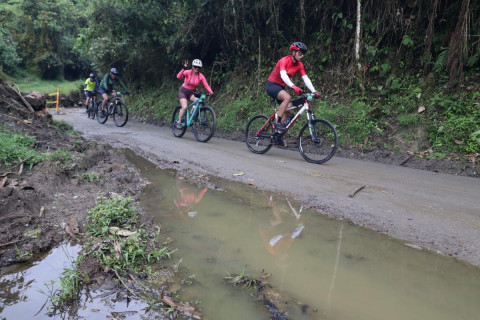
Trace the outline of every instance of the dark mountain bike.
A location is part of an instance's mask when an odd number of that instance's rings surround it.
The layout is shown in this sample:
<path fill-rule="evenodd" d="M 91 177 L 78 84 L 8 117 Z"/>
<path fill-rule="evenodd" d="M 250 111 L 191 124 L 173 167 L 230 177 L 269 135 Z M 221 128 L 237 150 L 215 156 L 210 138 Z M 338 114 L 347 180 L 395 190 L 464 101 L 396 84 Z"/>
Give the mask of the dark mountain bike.
<path fill-rule="evenodd" d="M 109 116 L 113 116 L 114 123 L 119 127 L 123 127 L 127 123 L 128 119 L 128 109 L 125 103 L 121 99 L 121 93 L 116 90 L 116 96 L 113 97 L 111 101 L 106 104 L 106 110 L 102 110 L 102 102 L 97 103 L 96 108 L 96 112 L 97 120 L 100 124 L 104 124 L 108 119 Z"/>
<path fill-rule="evenodd" d="M 97 97 L 99 93 L 98 91 L 95 91 L 93 97 L 90 98 L 88 106 L 88 118 L 95 119 L 96 111 L 97 104 L 99 103 Z"/>

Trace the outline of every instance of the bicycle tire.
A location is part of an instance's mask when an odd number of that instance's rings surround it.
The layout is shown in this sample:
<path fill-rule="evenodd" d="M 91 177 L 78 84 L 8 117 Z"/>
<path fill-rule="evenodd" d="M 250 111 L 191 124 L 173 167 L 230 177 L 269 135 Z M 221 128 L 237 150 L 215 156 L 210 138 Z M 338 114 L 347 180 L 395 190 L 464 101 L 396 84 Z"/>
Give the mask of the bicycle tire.
<path fill-rule="evenodd" d="M 88 111 L 88 117 L 91 119 L 95 119 L 96 107 L 95 100 L 94 102 L 92 98 L 89 102 Z"/>
<path fill-rule="evenodd" d="M 171 126 L 172 132 L 174 136 L 179 138 L 182 137 L 185 133 L 187 128 L 185 124 L 185 120 L 186 114 L 183 118 L 183 121 L 181 122 L 185 125 L 180 129 L 176 128 L 175 123 L 177 122 L 179 115 L 180 109 L 181 111 L 181 106 L 177 106 L 174 110 L 172 117 Z"/>
<path fill-rule="evenodd" d="M 273 135 L 273 127 L 271 121 L 269 121 L 267 116 L 260 114 L 253 117 L 248 123 L 245 132 L 245 141 L 248 148 L 251 152 L 258 154 L 264 154 L 272 147 L 273 143 L 272 139 Z M 265 125 L 261 132 L 256 133 Z M 268 120 L 268 124 L 265 124 Z"/>
<path fill-rule="evenodd" d="M 102 102 L 100 102 L 97 104 L 96 111 L 96 115 L 98 123 L 103 124 L 108 120 L 108 111 L 102 112 Z M 106 106 L 107 111 L 108 110 L 108 106 Z"/>
<path fill-rule="evenodd" d="M 205 106 L 201 105 L 199 109 L 194 121 L 193 126 L 193 132 L 196 139 L 200 142 L 208 142 L 213 136 L 215 132 L 216 128 L 216 118 L 214 110 L 209 106 Z"/>
<path fill-rule="evenodd" d="M 127 122 L 129 113 L 126 104 L 121 101 L 118 101 L 116 105 L 114 106 L 113 115 L 113 120 L 117 127 L 123 127 Z"/>
<path fill-rule="evenodd" d="M 304 159 L 309 162 L 317 164 L 323 164 L 332 158 L 336 151 L 338 146 L 338 136 L 335 128 L 329 121 L 322 119 L 316 119 L 311 121 L 312 134 L 310 134 L 310 129 L 308 123 L 304 125 L 300 131 L 298 138 L 298 150 Z"/>

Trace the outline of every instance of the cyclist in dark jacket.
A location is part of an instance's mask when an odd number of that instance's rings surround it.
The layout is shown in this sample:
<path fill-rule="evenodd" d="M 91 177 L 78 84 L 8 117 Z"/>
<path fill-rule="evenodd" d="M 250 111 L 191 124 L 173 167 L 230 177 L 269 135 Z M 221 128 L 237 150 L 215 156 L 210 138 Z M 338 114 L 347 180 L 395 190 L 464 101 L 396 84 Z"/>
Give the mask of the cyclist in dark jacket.
<path fill-rule="evenodd" d="M 127 94 L 129 93 L 128 90 L 123 82 L 118 76 L 118 72 L 116 68 L 111 68 L 110 72 L 106 74 L 105 75 L 103 79 L 101 80 L 100 85 L 99 91 L 101 94 L 103 99 L 102 106 L 102 110 L 105 110 L 105 106 L 109 100 L 109 99 L 108 95 L 111 94 L 112 96 L 116 96 L 116 91 L 115 93 L 114 87 L 117 83 L 121 85 L 126 95 Z"/>

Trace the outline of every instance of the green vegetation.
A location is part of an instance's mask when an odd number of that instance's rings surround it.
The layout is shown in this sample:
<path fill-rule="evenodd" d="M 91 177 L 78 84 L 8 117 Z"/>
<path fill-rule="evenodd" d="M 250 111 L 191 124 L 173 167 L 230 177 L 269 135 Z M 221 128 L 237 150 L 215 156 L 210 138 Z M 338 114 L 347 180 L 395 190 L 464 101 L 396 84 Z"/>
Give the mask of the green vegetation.
<path fill-rule="evenodd" d="M 85 79 L 81 80 L 70 81 L 60 80 L 45 80 L 38 77 L 30 76 L 23 77 L 19 77 L 11 78 L 10 81 L 16 84 L 22 92 L 30 92 L 35 91 L 42 92 L 47 94 L 57 92 L 57 89 L 60 89 L 60 94 L 68 94 L 72 92 L 77 91 L 82 88 L 84 83 Z"/>
<path fill-rule="evenodd" d="M 137 226 L 138 218 L 135 208 L 131 203 L 131 199 L 120 196 L 116 196 L 110 199 L 102 198 L 97 206 L 90 210 L 87 217 L 87 226 L 88 233 L 93 239 L 91 247 L 94 252 L 94 256 L 98 258 L 101 265 L 111 268 L 122 274 L 127 274 L 130 270 L 136 273 L 141 273 L 147 271 L 150 265 L 166 257 L 170 257 L 171 252 L 169 252 L 167 247 L 160 248 L 156 246 L 158 235 L 148 234 L 142 226 Z"/>
<path fill-rule="evenodd" d="M 93 182 L 98 180 L 99 179 L 99 175 L 95 172 L 83 172 L 85 173 L 74 175 L 80 179 L 88 182 Z"/>
<path fill-rule="evenodd" d="M 67 151 L 61 150 L 42 152 L 36 151 L 36 139 L 33 137 L 26 134 L 20 133 L 8 127 L 4 127 L 0 127 L 0 141 L 3 141 L 0 145 L 0 165 L 9 168 L 17 165 L 23 163 L 27 165 L 31 168 L 36 164 L 46 161 L 58 161 L 64 169 L 72 162 L 72 156 Z"/>
<path fill-rule="evenodd" d="M 57 0 L 8 0 L 0 5 L 0 63 L 5 74 L 16 79 L 23 91 L 36 90 L 53 92 L 59 84 L 53 83 L 43 89 L 36 79 L 79 79 L 61 92 L 77 88 L 92 70 L 100 77 L 112 67 L 117 67 L 133 94 L 125 99 L 130 108 L 147 119 L 170 121 L 172 109 L 178 104 L 177 91 L 182 82 L 174 78 L 184 59 L 201 58 L 205 66 L 202 72 L 219 97 L 218 101 L 208 101 L 217 112 L 218 128 L 224 131 L 242 131 L 248 119 L 256 113 L 270 113 L 272 108 L 264 92 L 265 81 L 277 60 L 288 53 L 288 46 L 293 41 L 302 40 L 310 47 L 303 61 L 309 76 L 318 91 L 325 95 L 325 101 L 317 101 L 317 116 L 325 117 L 337 126 L 341 146 L 371 148 L 380 145 L 397 145 L 401 141 L 395 133 L 398 128 L 425 130 L 427 134 L 410 139 L 423 139 L 418 145 L 431 147 L 436 154 L 465 153 L 478 153 L 479 103 L 480 42 L 474 36 L 480 33 L 480 20 L 472 18 L 480 16 L 480 3 L 466 0 L 444 1 L 373 1 L 281 0 L 211 1 L 189 0 L 174 1 L 108 0 L 89 1 Z M 354 37 L 358 18 L 361 37 Z M 301 79 L 297 77 L 292 80 L 303 87 Z M 115 12 L 106 18 L 104 12 Z"/>

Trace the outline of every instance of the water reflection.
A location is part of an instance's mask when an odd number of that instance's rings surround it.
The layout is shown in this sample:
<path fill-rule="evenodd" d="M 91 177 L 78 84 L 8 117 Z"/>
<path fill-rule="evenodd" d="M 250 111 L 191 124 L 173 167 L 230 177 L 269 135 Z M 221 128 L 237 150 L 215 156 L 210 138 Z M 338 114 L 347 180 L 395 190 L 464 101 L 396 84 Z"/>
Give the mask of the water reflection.
<path fill-rule="evenodd" d="M 195 209 L 195 205 L 199 203 L 204 195 L 208 190 L 207 186 L 202 188 L 194 185 L 186 181 L 184 177 L 178 176 L 176 178 L 176 183 L 179 193 L 179 197 L 173 199 L 173 201 L 176 207 L 183 209 L 182 212 L 186 214 L 190 217 L 196 216 L 197 212 Z"/>
<path fill-rule="evenodd" d="M 184 214 L 178 214 L 179 208 L 185 212 L 187 207 L 177 207 L 173 199 L 182 200 L 174 173 L 159 170 L 142 164 L 144 168 L 142 172 L 152 183 L 143 198 L 142 203 L 162 225 L 162 230 L 176 240 L 169 245 L 178 250 L 174 259 L 181 259 L 187 273 L 195 275 L 195 284 L 179 291 L 186 300 L 201 300 L 202 313 L 211 320 L 268 319 L 269 315 L 262 306 L 240 289 L 226 286 L 221 280 L 229 273 L 241 273 L 243 269 L 253 277 L 266 272 L 271 276 L 265 280 L 283 296 L 302 302 L 311 313 L 289 313 L 291 319 L 312 319 L 399 320 L 412 319 L 431 320 L 476 319 L 480 313 L 480 270 L 438 255 L 410 248 L 381 234 L 353 226 L 345 222 L 328 219 L 315 210 L 306 209 L 285 196 L 264 192 L 251 187 L 222 180 L 214 180 L 221 191 L 210 189 L 202 195 L 201 200 L 188 209 L 199 212 L 194 220 Z M 194 186 L 194 194 L 199 195 L 203 188 Z"/>
<path fill-rule="evenodd" d="M 11 270 L 5 269 L 0 280 L 0 318 L 11 319 L 40 319 L 47 318 L 47 314 L 49 305 L 48 296 L 50 292 L 46 284 L 52 284 L 52 281 L 57 281 L 65 268 L 71 268 L 73 262 L 76 258 L 77 254 L 80 249 L 80 245 L 62 244 L 60 247 L 53 250 L 44 259 L 33 264 L 25 264 L 21 266 L 13 266 L 16 268 Z M 57 288 L 50 285 L 51 288 Z"/>
<path fill-rule="evenodd" d="M 259 230 L 264 246 L 269 254 L 273 256 L 277 256 L 277 263 L 284 264 L 288 259 L 288 250 L 297 237 L 299 237 L 302 231 L 305 227 L 301 218 L 301 214 L 293 207 L 288 199 L 264 192 L 263 194 L 267 203 L 267 207 L 272 210 L 265 210 L 265 214 L 258 215 Z M 301 212 L 303 208 L 298 209 Z"/>

